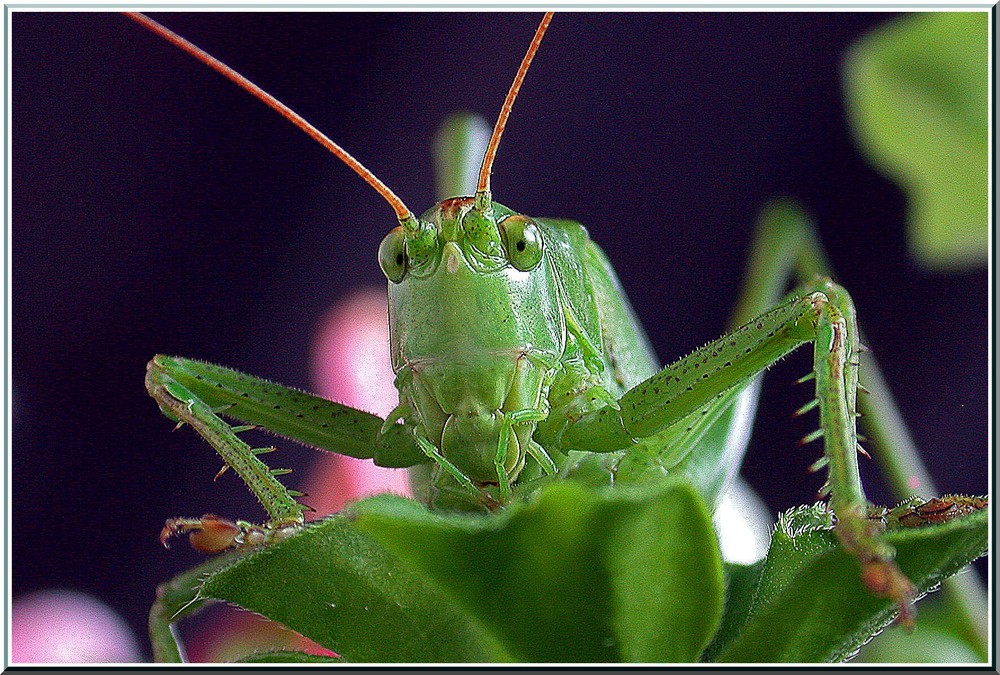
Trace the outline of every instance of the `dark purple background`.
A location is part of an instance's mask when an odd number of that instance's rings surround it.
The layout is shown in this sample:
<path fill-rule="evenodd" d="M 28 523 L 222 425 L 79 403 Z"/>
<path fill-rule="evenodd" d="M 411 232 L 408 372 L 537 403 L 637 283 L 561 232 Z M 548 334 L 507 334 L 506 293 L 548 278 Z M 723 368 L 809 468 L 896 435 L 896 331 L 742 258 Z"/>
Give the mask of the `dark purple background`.
<path fill-rule="evenodd" d="M 394 223 L 390 209 L 354 175 L 271 111 L 184 54 L 117 14 L 13 14 L 13 588 L 16 594 L 47 587 L 74 587 L 97 594 L 125 614 L 141 634 L 155 584 L 199 558 L 180 546 L 166 553 L 155 540 L 164 517 L 214 512 L 259 520 L 264 515 L 233 476 L 211 482 L 219 464 L 212 451 L 189 432 L 173 434 L 141 386 L 145 362 L 158 351 L 219 362 L 304 387 L 310 334 L 322 310 L 357 286 L 384 283 L 375 260 L 376 245 Z M 986 272 L 944 276 L 921 271 L 905 255 L 902 194 L 867 166 L 850 141 L 840 100 L 838 66 L 845 46 L 887 14 L 558 14 L 513 113 L 494 171 L 497 200 L 525 214 L 579 218 L 610 256 L 662 360 L 671 360 L 721 333 L 732 303 L 756 210 L 777 194 L 795 195 L 815 215 L 841 280 L 853 292 L 864 327 L 942 490 L 981 493 L 986 491 Z M 430 143 L 437 124 L 449 112 L 466 108 L 493 119 L 539 16 L 535 14 L 257 14 L 156 15 L 164 22 L 275 94 L 356 154 L 418 213 L 433 201 Z M 807 355 L 780 363 L 767 380 L 763 419 L 745 473 L 776 511 L 811 500 L 822 479 L 805 471 L 820 450 L 794 447 L 816 421 L 787 419 L 811 394 L 788 384 L 809 369 Z M 287 451 L 282 465 L 308 466 L 309 452 Z"/>

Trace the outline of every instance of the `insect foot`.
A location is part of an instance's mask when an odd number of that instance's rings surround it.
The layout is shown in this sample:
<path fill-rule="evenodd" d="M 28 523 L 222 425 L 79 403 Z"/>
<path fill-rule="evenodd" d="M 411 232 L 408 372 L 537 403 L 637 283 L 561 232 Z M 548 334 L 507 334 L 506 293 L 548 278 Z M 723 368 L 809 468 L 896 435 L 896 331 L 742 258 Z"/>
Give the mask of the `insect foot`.
<path fill-rule="evenodd" d="M 870 506 L 860 519 L 860 511 L 842 509 L 837 515 L 836 533 L 844 549 L 854 555 L 860 561 L 862 582 L 874 594 L 891 600 L 897 607 L 899 613 L 897 620 L 907 632 L 913 631 L 915 615 L 914 604 L 916 592 L 912 583 L 894 561 L 895 549 L 880 539 L 886 528 L 882 518 L 873 518 Z"/>
<path fill-rule="evenodd" d="M 201 552 L 209 554 L 218 554 L 228 549 L 245 550 L 282 541 L 298 531 L 303 526 L 296 522 L 277 524 L 255 525 L 246 521 L 231 521 L 212 514 L 206 514 L 199 518 L 171 518 L 166 521 L 159 538 L 165 548 L 169 548 L 171 538 L 187 534 L 192 547 Z"/>
<path fill-rule="evenodd" d="M 917 527 L 948 522 L 988 508 L 988 499 L 984 497 L 951 494 L 925 501 L 913 501 L 905 502 L 890 510 L 885 517 L 887 525 L 891 527 Z"/>
<path fill-rule="evenodd" d="M 915 611 L 914 607 L 915 591 L 913 585 L 892 560 L 885 560 L 875 559 L 862 562 L 862 581 L 869 590 L 877 595 L 888 598 L 896 604 L 899 610 L 898 621 L 909 634 L 914 628 Z"/>
<path fill-rule="evenodd" d="M 984 497 L 952 494 L 926 500 L 915 497 L 905 501 L 890 510 L 884 507 L 871 507 L 868 516 L 870 528 L 880 530 L 922 527 L 947 523 L 988 508 L 988 499 Z M 862 579 L 868 589 L 879 595 L 893 599 L 899 606 L 899 622 L 908 631 L 913 630 L 914 620 L 913 599 L 914 591 L 912 585 L 891 560 L 872 557 L 862 560 Z"/>

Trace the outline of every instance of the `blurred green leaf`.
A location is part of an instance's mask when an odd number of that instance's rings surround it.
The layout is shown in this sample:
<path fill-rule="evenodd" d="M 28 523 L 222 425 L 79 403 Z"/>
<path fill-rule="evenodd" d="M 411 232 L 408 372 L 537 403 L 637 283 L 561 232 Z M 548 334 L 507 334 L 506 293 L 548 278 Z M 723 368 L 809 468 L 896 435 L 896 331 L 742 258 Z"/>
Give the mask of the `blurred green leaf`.
<path fill-rule="evenodd" d="M 962 627 L 948 610 L 948 605 L 939 597 L 927 599 L 919 605 L 918 624 L 913 634 L 898 630 L 888 630 L 875 637 L 872 641 L 864 646 L 853 662 L 865 663 L 982 663 L 986 660 L 985 656 L 977 654 L 972 645 L 962 637 Z M 975 573 L 969 569 L 965 573 Z"/>
<path fill-rule="evenodd" d="M 934 268 L 957 269 L 979 266 L 986 263 L 989 218 L 987 211 L 988 105 L 988 77 L 987 12 L 928 12 L 907 16 L 893 21 L 861 38 L 847 55 L 844 70 L 845 91 L 851 124 L 862 148 L 872 163 L 904 188 L 909 200 L 909 236 L 912 253 L 924 264 Z"/>
<path fill-rule="evenodd" d="M 719 652 L 716 660 L 728 662 L 819 662 L 844 660 L 891 621 L 896 610 L 890 601 L 874 596 L 861 583 L 859 562 L 843 550 L 820 508 L 801 507 L 779 521 L 749 614 L 738 636 Z M 889 531 L 885 539 L 897 549 L 897 564 L 922 594 L 935 589 L 940 582 L 983 554 L 987 548 L 988 511 L 984 510 L 945 524 Z"/>
<path fill-rule="evenodd" d="M 482 623 L 517 661 L 532 662 L 695 661 L 715 631 L 721 615 L 723 587 L 720 556 L 708 513 L 696 491 L 686 483 L 672 482 L 655 490 L 596 493 L 570 481 L 545 488 L 533 502 L 514 505 L 503 513 L 487 517 L 434 514 L 410 501 L 385 495 L 355 505 L 359 526 L 428 578 Z"/>

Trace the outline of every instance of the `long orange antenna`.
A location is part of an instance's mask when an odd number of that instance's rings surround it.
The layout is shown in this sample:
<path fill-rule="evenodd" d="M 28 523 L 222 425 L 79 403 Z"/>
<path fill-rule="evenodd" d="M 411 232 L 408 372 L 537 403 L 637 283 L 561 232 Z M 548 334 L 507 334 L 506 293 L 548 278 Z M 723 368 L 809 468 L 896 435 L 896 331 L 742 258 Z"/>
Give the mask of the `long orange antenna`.
<path fill-rule="evenodd" d="M 124 12 L 127 16 L 173 44 L 221 74 L 278 112 L 340 159 L 381 195 L 394 210 L 400 222 L 406 224 L 415 223 L 415 218 L 399 197 L 370 171 L 344 149 L 287 106 L 233 69 L 180 36 L 143 14 L 135 12 Z"/>
<path fill-rule="evenodd" d="M 543 17 L 537 29 L 508 92 L 496 123 L 484 157 L 480 172 L 476 197 L 476 205 L 478 209 L 483 210 L 490 204 L 491 200 L 490 182 L 493 163 L 495 159 L 499 143 L 517 95 L 554 13 L 548 11 Z"/>

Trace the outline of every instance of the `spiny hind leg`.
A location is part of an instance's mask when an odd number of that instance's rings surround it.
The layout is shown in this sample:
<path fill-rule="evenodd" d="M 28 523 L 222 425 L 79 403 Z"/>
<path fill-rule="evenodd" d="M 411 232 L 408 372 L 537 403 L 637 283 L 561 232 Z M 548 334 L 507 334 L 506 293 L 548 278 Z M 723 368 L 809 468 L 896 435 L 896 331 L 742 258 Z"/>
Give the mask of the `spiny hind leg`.
<path fill-rule="evenodd" d="M 323 398 L 224 367 L 181 357 L 157 355 L 147 365 L 146 387 L 164 414 L 179 424 L 191 426 L 216 450 L 225 462 L 223 470 L 231 468 L 239 475 L 267 511 L 270 521 L 263 525 L 249 527 L 214 517 L 171 519 L 166 526 L 167 535 L 191 533 L 195 541 L 213 542 L 195 544 L 213 550 L 229 537 L 237 548 L 264 535 L 265 543 L 287 530 L 289 525 L 303 522 L 302 511 L 309 508 L 295 501 L 302 493 L 286 489 L 276 478 L 291 470 L 270 468 L 257 457 L 275 448 L 250 448 L 238 434 L 259 427 L 309 446 L 361 459 L 374 459 L 378 465 L 401 468 L 424 462 L 425 456 L 404 426 L 395 424 L 397 417 L 382 418 Z M 221 419 L 220 414 L 244 424 L 233 426 Z"/>
<path fill-rule="evenodd" d="M 857 455 L 860 450 L 856 428 L 859 354 L 861 350 L 853 303 L 845 289 L 824 278 L 815 284 L 825 301 L 818 311 L 814 352 L 814 370 L 816 382 L 816 398 L 820 412 L 820 431 L 824 438 L 824 456 L 818 464 L 829 466 L 828 480 L 824 487 L 830 494 L 830 503 L 837 518 L 837 534 L 845 549 L 857 557 L 862 565 L 862 578 L 869 590 L 895 601 L 900 610 L 899 620 L 907 629 L 912 629 L 914 586 L 893 562 L 895 550 L 881 538 L 882 529 L 868 517 L 870 505 L 865 497 L 858 469 Z"/>
<path fill-rule="evenodd" d="M 782 303 L 721 338 L 670 365 L 621 396 L 617 409 L 609 405 L 587 413 L 568 425 L 562 437 L 563 449 L 608 452 L 631 447 L 637 439 L 645 439 L 667 430 L 698 411 L 710 412 L 713 400 L 728 391 L 741 386 L 794 349 L 808 342 L 814 342 L 815 407 L 820 411 L 820 429 L 807 439 L 824 438 L 824 455 L 813 468 L 829 467 L 828 483 L 825 487 L 838 520 L 837 532 L 845 548 L 861 562 L 863 580 L 872 591 L 891 598 L 899 606 L 901 622 L 911 625 L 913 587 L 893 562 L 894 550 L 883 540 L 879 526 L 868 517 L 869 506 L 860 481 L 857 463 L 856 403 L 859 344 L 854 306 L 846 291 L 827 279 L 818 279 Z"/>

